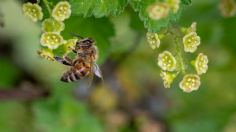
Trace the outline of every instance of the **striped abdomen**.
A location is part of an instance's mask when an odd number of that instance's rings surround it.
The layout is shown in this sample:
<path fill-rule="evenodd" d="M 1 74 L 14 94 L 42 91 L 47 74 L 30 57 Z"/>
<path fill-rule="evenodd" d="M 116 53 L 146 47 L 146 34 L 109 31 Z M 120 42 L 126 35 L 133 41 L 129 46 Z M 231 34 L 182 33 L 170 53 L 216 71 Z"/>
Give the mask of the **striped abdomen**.
<path fill-rule="evenodd" d="M 71 82 L 81 79 L 90 74 L 90 65 L 91 65 L 90 63 L 86 63 L 86 62 L 81 61 L 74 64 L 76 65 L 72 67 L 71 68 L 69 71 L 65 72 L 61 78 L 61 81 L 67 82 Z"/>

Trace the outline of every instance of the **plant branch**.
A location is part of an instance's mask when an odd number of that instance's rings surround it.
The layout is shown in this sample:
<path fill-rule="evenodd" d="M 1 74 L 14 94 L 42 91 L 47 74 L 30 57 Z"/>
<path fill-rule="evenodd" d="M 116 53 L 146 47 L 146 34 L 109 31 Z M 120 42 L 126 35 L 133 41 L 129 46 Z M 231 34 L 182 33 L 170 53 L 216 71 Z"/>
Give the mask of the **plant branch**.
<path fill-rule="evenodd" d="M 40 87 L 36 86 L 33 84 L 28 82 L 24 82 L 21 86 L 15 88 L 7 89 L 0 89 L 0 101 L 6 101 L 10 100 L 21 101 L 31 101 L 39 98 L 46 97 L 49 95 L 49 92 L 45 90 Z"/>
<path fill-rule="evenodd" d="M 183 57 L 183 53 L 181 49 L 182 49 L 181 46 L 181 42 L 183 34 L 182 33 L 180 29 L 177 25 L 174 25 L 174 26 L 170 28 L 169 26 L 168 28 L 170 35 L 172 35 L 174 39 L 175 46 L 177 57 L 176 55 L 177 59 L 178 63 L 179 63 L 180 71 L 184 74 L 186 73 L 186 69 Z"/>
<path fill-rule="evenodd" d="M 179 61 L 181 70 L 184 75 L 186 72 L 186 70 L 184 62 L 182 53 L 181 48 L 179 41 L 179 40 L 176 36 L 175 41 L 176 48 L 177 56 L 177 57 Z"/>
<path fill-rule="evenodd" d="M 51 17 L 52 12 L 50 6 L 49 7 L 49 2 L 47 0 L 43 0 L 43 2 L 47 9 Z"/>

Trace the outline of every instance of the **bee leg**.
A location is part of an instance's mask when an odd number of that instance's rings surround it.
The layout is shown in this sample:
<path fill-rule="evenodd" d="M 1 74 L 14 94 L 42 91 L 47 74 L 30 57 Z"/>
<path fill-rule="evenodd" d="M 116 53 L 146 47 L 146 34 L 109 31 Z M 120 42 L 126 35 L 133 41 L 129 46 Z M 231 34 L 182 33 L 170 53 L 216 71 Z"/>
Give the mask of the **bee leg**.
<path fill-rule="evenodd" d="M 77 37 L 78 38 L 83 39 L 83 37 L 75 33 L 71 32 L 70 34 L 73 36 Z"/>
<path fill-rule="evenodd" d="M 76 53 L 78 52 L 74 49 L 71 50 L 75 53 Z"/>
<path fill-rule="evenodd" d="M 68 57 L 66 56 L 62 58 L 57 56 L 55 56 L 54 59 L 59 62 L 65 65 L 72 66 L 73 66 L 73 64 L 72 60 Z"/>
<path fill-rule="evenodd" d="M 75 53 L 77 53 L 77 50 L 73 48 L 71 48 L 69 49 Z"/>

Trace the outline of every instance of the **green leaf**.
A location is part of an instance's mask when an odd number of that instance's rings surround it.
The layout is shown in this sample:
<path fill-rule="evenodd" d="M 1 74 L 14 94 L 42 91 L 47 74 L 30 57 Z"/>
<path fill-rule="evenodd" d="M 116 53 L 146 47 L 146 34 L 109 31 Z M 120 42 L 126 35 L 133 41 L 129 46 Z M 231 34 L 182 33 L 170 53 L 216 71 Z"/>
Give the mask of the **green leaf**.
<path fill-rule="evenodd" d="M 181 0 L 182 3 L 186 5 L 189 5 L 193 2 L 190 0 Z"/>
<path fill-rule="evenodd" d="M 130 11 L 130 19 L 131 17 L 130 23 L 130 27 L 135 30 L 138 31 L 142 32 L 146 32 L 145 28 L 144 27 L 143 23 L 139 18 L 139 17 L 136 12 L 132 11 Z"/>
<path fill-rule="evenodd" d="M 1 71 L 0 78 L 0 87 L 3 88 L 12 87 L 17 80 L 18 78 L 19 80 L 20 72 L 15 65 L 10 62 L 9 61 L 9 60 L 4 58 L 0 58 L 0 67 Z"/>
<path fill-rule="evenodd" d="M 159 20 L 155 20 L 151 19 L 148 15 L 147 8 L 151 5 L 157 2 L 156 0 L 131 0 L 130 3 L 133 9 L 137 12 L 138 12 L 140 18 L 144 23 L 145 28 L 147 28 L 149 32 L 157 32 L 161 30 L 161 28 L 164 28 L 168 26 L 170 22 L 175 22 L 179 17 L 183 7 L 182 3 L 179 5 L 180 7 L 177 13 L 172 13 L 174 12 L 170 11 L 168 16 Z"/>
<path fill-rule="evenodd" d="M 3 100 L 0 105 L 0 127 L 2 132 L 27 132 L 32 131 L 31 128 L 32 130 L 31 122 L 32 124 L 31 116 L 32 116 L 30 112 L 28 111 L 28 107 L 26 104 L 22 103 L 21 103 L 14 101 L 4 102 Z"/>
<path fill-rule="evenodd" d="M 65 39 L 70 39 L 74 37 L 74 36 L 71 35 L 71 33 L 75 33 L 80 35 L 84 37 L 90 37 L 94 39 L 95 39 L 99 52 L 99 58 L 98 63 L 102 63 L 105 60 L 109 53 L 110 44 L 109 39 L 111 37 L 114 35 L 114 29 L 112 23 L 106 18 L 97 18 L 99 19 L 91 18 L 84 18 L 76 16 L 72 16 L 70 19 L 65 22 L 66 27 L 62 34 Z"/>
<path fill-rule="evenodd" d="M 104 131 L 100 121 L 92 114 L 90 113 L 85 104 L 78 101 L 74 98 L 71 96 L 64 96 L 60 98 L 51 98 L 51 100 L 43 101 L 38 102 L 34 104 L 35 122 L 35 127 L 37 131 L 52 132 L 102 132 Z"/>
<path fill-rule="evenodd" d="M 100 17 L 107 16 L 111 16 L 109 15 L 116 16 L 122 13 L 124 9 L 128 3 L 128 0 L 70 0 L 70 2 L 72 6 L 72 13 L 76 15 L 83 15 L 84 17 L 88 17 L 93 15 L 94 16 L 98 18 Z"/>

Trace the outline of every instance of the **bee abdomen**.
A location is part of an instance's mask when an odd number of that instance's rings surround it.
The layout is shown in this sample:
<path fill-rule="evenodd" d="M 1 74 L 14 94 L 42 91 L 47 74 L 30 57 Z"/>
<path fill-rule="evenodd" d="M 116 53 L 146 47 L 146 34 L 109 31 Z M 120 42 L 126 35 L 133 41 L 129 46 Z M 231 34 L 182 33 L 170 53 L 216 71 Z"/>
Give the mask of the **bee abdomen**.
<path fill-rule="evenodd" d="M 73 82 L 78 80 L 82 78 L 81 74 L 78 72 L 69 72 L 65 73 L 61 78 L 61 81 L 66 82 Z"/>

